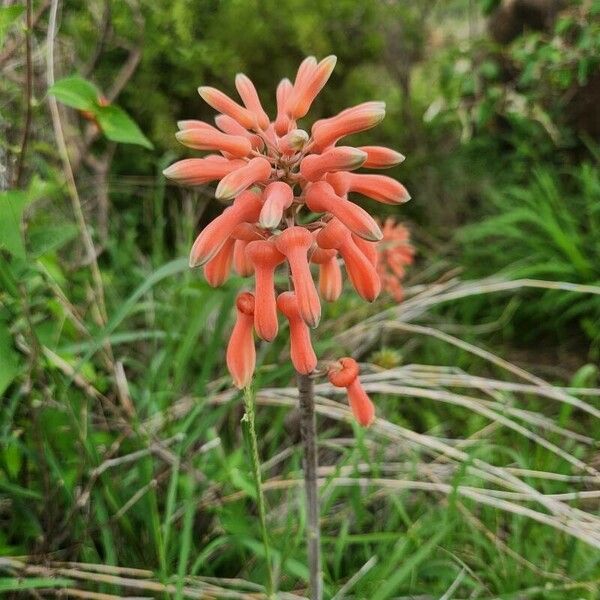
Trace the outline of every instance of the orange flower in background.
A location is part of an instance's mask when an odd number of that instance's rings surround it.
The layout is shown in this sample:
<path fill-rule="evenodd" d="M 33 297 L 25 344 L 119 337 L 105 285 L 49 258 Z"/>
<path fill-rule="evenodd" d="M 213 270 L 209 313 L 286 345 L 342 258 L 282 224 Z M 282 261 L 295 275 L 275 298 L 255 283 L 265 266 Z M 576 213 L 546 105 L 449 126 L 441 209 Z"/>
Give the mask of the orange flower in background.
<path fill-rule="evenodd" d="M 410 242 L 410 232 L 403 224 L 395 222 L 394 218 L 388 218 L 382 226 L 383 238 L 382 242 L 378 245 L 377 270 L 384 290 L 397 301 L 401 301 L 404 296 L 402 282 L 405 275 L 405 267 L 413 263 L 415 251 Z"/>
<path fill-rule="evenodd" d="M 237 387 L 248 386 L 255 364 L 254 330 L 262 340 L 272 341 L 278 332 L 278 312 L 289 322 L 292 361 L 298 373 L 309 374 L 317 368 L 317 359 L 311 344 L 310 329 L 319 325 L 321 299 L 334 302 L 342 292 L 342 263 L 357 292 L 370 303 L 378 297 L 382 286 L 398 298 L 404 266 L 412 262 L 413 252 L 406 229 L 388 219 L 382 230 L 369 213 L 352 201 L 347 193 L 356 193 L 385 204 L 401 204 L 411 199 L 405 187 L 393 179 L 379 174 L 357 173 L 360 168 L 384 169 L 403 162 L 403 154 L 381 146 L 352 147 L 338 141 L 376 126 L 385 116 L 385 102 L 370 101 L 344 110 L 332 117 L 318 120 L 307 130 L 296 121 L 307 115 L 314 100 L 329 79 L 337 61 L 334 55 L 319 61 L 310 56 L 301 63 L 293 83 L 284 78 L 276 88 L 277 117 L 271 121 L 250 78 L 239 73 L 234 80 L 241 103 L 213 87 L 199 87 L 199 95 L 218 112 L 213 125 L 197 120 L 179 121 L 177 139 L 192 150 L 210 152 L 202 158 L 190 158 L 176 162 L 165 170 L 163 175 L 185 186 L 218 182 L 215 195 L 218 200 L 234 202 L 199 234 L 190 252 L 190 267 L 203 266 L 207 282 L 214 287 L 224 284 L 232 268 L 241 276 L 254 277 L 254 293 L 242 292 L 237 301 L 237 318 L 227 352 L 227 365 Z M 375 416 L 373 406 L 358 382 L 358 367 L 353 359 L 345 357 L 329 375 L 332 384 L 347 387 L 352 410 L 360 424 L 369 425 Z M 279 272 L 290 282 L 291 291 L 277 290 Z M 318 269 L 319 286 L 312 280 Z M 306 212 L 317 214 L 306 220 Z"/>

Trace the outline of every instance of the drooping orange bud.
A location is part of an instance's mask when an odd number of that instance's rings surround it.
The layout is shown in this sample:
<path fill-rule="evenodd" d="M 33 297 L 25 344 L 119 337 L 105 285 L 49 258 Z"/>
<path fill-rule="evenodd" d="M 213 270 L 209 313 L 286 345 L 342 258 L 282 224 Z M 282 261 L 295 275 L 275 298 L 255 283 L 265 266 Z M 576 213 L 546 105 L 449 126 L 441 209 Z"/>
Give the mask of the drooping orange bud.
<path fill-rule="evenodd" d="M 267 233 L 253 224 L 249 223 L 242 223 L 234 229 L 231 237 L 235 239 L 233 258 L 233 262 L 234 268 L 239 275 L 243 277 L 250 276 L 253 272 L 253 266 L 246 254 L 246 248 L 248 243 L 252 241 L 266 239 Z"/>
<path fill-rule="evenodd" d="M 271 173 L 271 163 L 266 159 L 261 157 L 257 157 L 252 159 L 244 166 L 228 174 L 222 179 L 217 187 L 215 194 L 216 198 L 223 200 L 229 199 L 237 195 L 244 190 L 256 183 L 266 181 Z"/>
<path fill-rule="evenodd" d="M 399 182 L 387 176 L 375 174 L 339 173 L 333 173 L 327 176 L 327 180 L 332 186 L 338 194 L 344 194 L 350 192 L 356 192 L 378 201 L 382 203 L 395 205 L 405 203 L 411 198 L 405 187 Z"/>
<path fill-rule="evenodd" d="M 281 221 L 284 211 L 291 206 L 294 197 L 292 188 L 286 183 L 280 181 L 271 183 L 265 188 L 263 195 L 264 203 L 259 218 L 259 222 L 262 227 L 268 229 L 277 227 Z"/>
<path fill-rule="evenodd" d="M 190 148 L 198 150 L 219 150 L 240 158 L 247 156 L 252 150 L 251 142 L 246 137 L 222 133 L 214 128 L 213 130 L 201 128 L 189 128 L 176 133 L 176 139 L 184 145 Z"/>
<path fill-rule="evenodd" d="M 373 101 L 363 103 L 345 110 L 333 117 L 316 121 L 312 127 L 312 136 L 318 148 L 323 149 L 328 147 L 336 142 L 341 138 L 373 127 L 379 123 L 385 117 L 385 103 Z"/>
<path fill-rule="evenodd" d="M 280 152 L 285 155 L 291 155 L 303 149 L 309 138 L 309 134 L 305 131 L 301 129 L 294 129 L 279 139 L 278 146 Z"/>
<path fill-rule="evenodd" d="M 375 418 L 375 409 L 373 404 L 369 397 L 363 389 L 358 377 L 359 371 L 359 367 L 355 360 L 349 357 L 346 357 L 339 360 L 339 368 L 331 368 L 328 373 L 329 380 L 334 386 L 346 388 L 350 407 L 355 418 L 360 425 L 367 427 L 371 425 Z"/>
<path fill-rule="evenodd" d="M 316 239 L 319 247 L 326 249 L 337 249 L 344 261 L 348 275 L 357 292 L 361 297 L 370 302 L 374 301 L 380 293 L 381 283 L 377 271 L 368 259 L 359 249 L 353 241 L 350 232 L 340 221 L 334 218 L 321 230 L 317 234 Z"/>
<path fill-rule="evenodd" d="M 245 128 L 232 118 L 227 115 L 221 114 L 215 116 L 215 122 L 218 128 L 225 133 L 232 135 L 236 135 L 245 137 L 249 139 L 253 148 L 260 151 L 264 148 L 264 142 L 259 135 L 249 132 Z"/>
<path fill-rule="evenodd" d="M 258 195 L 248 190 L 239 195 L 235 200 L 233 205 L 229 207 L 218 217 L 208 224 L 196 239 L 191 249 L 189 262 L 191 267 L 198 266 L 204 264 L 214 257 L 236 228 L 241 223 L 257 221 L 262 205 Z"/>
<path fill-rule="evenodd" d="M 378 258 L 377 242 L 372 242 L 365 240 L 356 234 L 352 233 L 352 240 L 373 266 L 377 268 Z"/>
<path fill-rule="evenodd" d="M 316 181 L 320 179 L 328 172 L 345 171 L 349 171 L 361 167 L 367 158 L 367 154 L 355 148 L 347 146 L 341 146 L 327 151 L 322 154 L 308 154 L 302 161 L 300 165 L 300 174 L 309 181 Z"/>
<path fill-rule="evenodd" d="M 313 101 L 329 79 L 337 61 L 336 56 L 330 55 L 316 65 L 311 61 L 308 69 L 301 75 L 299 70 L 297 79 L 294 85 L 293 93 L 288 102 L 288 111 L 290 115 L 296 119 L 304 117 L 308 112 Z M 309 57 L 308 61 L 314 57 Z"/>
<path fill-rule="evenodd" d="M 277 87 L 276 92 L 277 115 L 275 122 L 275 131 L 277 135 L 282 136 L 288 132 L 292 122 L 286 111 L 286 107 L 290 96 L 293 90 L 293 85 L 289 79 L 286 78 L 281 80 Z"/>
<path fill-rule="evenodd" d="M 253 274 L 253 267 L 246 255 L 246 249 L 248 242 L 241 239 L 236 239 L 234 243 L 233 258 L 233 266 L 236 273 L 242 277 L 247 277 Z"/>
<path fill-rule="evenodd" d="M 337 258 L 337 250 L 332 249 L 326 250 L 317 246 L 311 250 L 310 257 L 310 261 L 315 264 L 319 265 L 319 291 L 322 298 L 329 302 L 333 302 L 337 300 L 341 294 L 343 285 L 341 270 Z"/>
<path fill-rule="evenodd" d="M 282 292 L 277 299 L 277 308 L 288 319 L 290 330 L 290 354 L 292 362 L 297 372 L 304 374 L 310 374 L 317 367 L 317 358 L 312 347 L 309 329 L 301 316 L 296 295 L 292 292 Z"/>
<path fill-rule="evenodd" d="M 323 181 L 319 181 L 310 185 L 306 191 L 305 200 L 307 205 L 312 212 L 329 212 L 342 222 L 346 227 L 359 236 L 372 241 L 378 241 L 382 239 L 382 233 L 377 223 L 365 210 L 349 201 L 337 195 L 334 191 L 331 185 Z"/>
<path fill-rule="evenodd" d="M 211 287 L 219 287 L 226 281 L 229 275 L 231 267 L 235 240 L 229 237 L 213 258 L 208 261 L 204 266 L 204 277 Z"/>
<path fill-rule="evenodd" d="M 319 298 L 311 274 L 308 261 L 308 251 L 313 243 L 313 237 L 307 229 L 299 226 L 293 226 L 285 230 L 275 238 L 275 244 L 278 250 L 287 258 L 290 268 L 293 285 L 300 313 L 304 321 L 311 327 L 316 327 L 319 323 L 321 311 Z"/>
<path fill-rule="evenodd" d="M 238 122 L 247 129 L 257 129 L 258 125 L 256 116 L 250 111 L 240 105 L 222 92 L 212 87 L 203 86 L 198 88 L 198 92 L 203 99 L 212 107 L 219 112 L 229 116 Z"/>
<path fill-rule="evenodd" d="M 246 387 L 250 382 L 255 368 L 256 354 L 253 336 L 254 312 L 255 298 L 250 292 L 243 292 L 238 295 L 236 302 L 236 321 L 229 340 L 226 353 L 227 366 L 235 385 L 240 389 Z"/>
<path fill-rule="evenodd" d="M 246 248 L 246 256 L 253 266 L 255 277 L 255 328 L 258 336 L 267 341 L 272 341 L 277 334 L 278 326 L 276 307 L 274 275 L 276 267 L 285 261 L 285 256 L 279 252 L 274 243 L 268 239 L 249 242 Z"/>
<path fill-rule="evenodd" d="M 217 157 L 207 157 L 202 158 L 197 158 L 185 159 L 177 162 L 163 170 L 163 174 L 168 178 L 181 184 L 188 185 L 202 185 L 221 178 L 238 169 L 246 164 L 243 160 L 229 160 L 221 156 Z M 216 161 L 215 158 L 221 159 Z"/>
<path fill-rule="evenodd" d="M 266 239 L 268 236 L 267 232 L 250 222 L 244 222 L 235 227 L 231 235 L 235 240 L 243 240 L 248 242 L 256 240 Z"/>
<path fill-rule="evenodd" d="M 403 162 L 405 158 L 402 154 L 394 150 L 385 147 L 377 146 L 364 146 L 357 148 L 367 153 L 368 158 L 362 167 L 369 168 L 373 168 L 377 169 L 384 168 L 389 168 L 397 165 Z"/>
<path fill-rule="evenodd" d="M 266 129 L 269 125 L 269 118 L 262 106 L 256 89 L 252 81 L 244 74 L 240 73 L 236 75 L 235 82 L 236 88 L 246 108 L 256 116 L 257 122 L 261 129 Z"/>

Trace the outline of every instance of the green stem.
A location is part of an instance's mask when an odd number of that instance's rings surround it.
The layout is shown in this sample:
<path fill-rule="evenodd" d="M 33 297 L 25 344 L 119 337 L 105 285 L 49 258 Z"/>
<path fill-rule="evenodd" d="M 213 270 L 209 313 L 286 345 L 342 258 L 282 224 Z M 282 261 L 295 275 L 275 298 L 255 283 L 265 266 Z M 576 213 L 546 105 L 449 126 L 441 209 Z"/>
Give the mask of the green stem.
<path fill-rule="evenodd" d="M 263 491 L 257 440 L 255 425 L 255 395 L 251 386 L 244 388 L 244 401 L 245 413 L 241 420 L 251 460 L 253 478 L 255 483 L 257 503 L 261 533 L 265 554 L 265 560 L 267 564 L 267 594 L 269 598 L 274 597 L 274 588 L 270 548 L 266 523 L 266 508 L 264 495 Z"/>

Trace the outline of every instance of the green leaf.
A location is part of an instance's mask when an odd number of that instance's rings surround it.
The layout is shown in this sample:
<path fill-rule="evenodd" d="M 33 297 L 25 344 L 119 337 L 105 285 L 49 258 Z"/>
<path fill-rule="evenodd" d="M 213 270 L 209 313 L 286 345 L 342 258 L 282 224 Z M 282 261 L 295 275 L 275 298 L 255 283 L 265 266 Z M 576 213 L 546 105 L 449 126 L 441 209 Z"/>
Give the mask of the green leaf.
<path fill-rule="evenodd" d="M 12 337 L 8 328 L 4 322 L 0 321 L 0 397 L 5 391 L 19 373 L 21 356 L 14 348 Z"/>
<path fill-rule="evenodd" d="M 87 110 L 95 113 L 99 107 L 98 102 L 100 95 L 98 88 L 92 83 L 76 75 L 57 81 L 48 91 L 49 94 L 54 96 L 57 100 L 66 105 L 81 110 Z"/>
<path fill-rule="evenodd" d="M 150 149 L 154 148 L 152 144 L 129 115 L 122 109 L 113 105 L 108 106 L 97 107 L 95 111 L 95 115 L 102 130 L 108 139 L 117 142 L 135 144 Z"/>
<path fill-rule="evenodd" d="M 16 20 L 22 15 L 25 9 L 24 5 L 13 5 L 15 6 L 0 7 L 0 46 L 2 46 L 7 33 Z"/>
<path fill-rule="evenodd" d="M 15 256 L 21 258 L 25 258 L 25 247 L 21 231 L 21 222 L 24 209 L 31 200 L 27 193 L 21 190 L 12 190 L 0 193 L 0 247 L 2 247 Z"/>
<path fill-rule="evenodd" d="M 27 190 L 11 190 L 0 193 L 0 248 L 3 248 L 15 256 L 22 259 L 26 258 L 25 246 L 21 230 L 21 224 L 24 211 L 28 204 L 38 199 L 48 191 L 47 185 L 38 178 L 34 178 Z"/>

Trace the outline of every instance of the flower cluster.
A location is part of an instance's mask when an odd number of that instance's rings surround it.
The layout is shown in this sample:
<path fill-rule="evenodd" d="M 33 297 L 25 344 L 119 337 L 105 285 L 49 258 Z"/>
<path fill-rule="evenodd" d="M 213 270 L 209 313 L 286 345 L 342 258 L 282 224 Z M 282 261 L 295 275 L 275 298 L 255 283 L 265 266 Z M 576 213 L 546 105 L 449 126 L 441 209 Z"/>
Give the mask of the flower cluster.
<path fill-rule="evenodd" d="M 337 58 L 330 56 L 319 62 L 313 57 L 306 58 L 299 67 L 294 83 L 283 78 L 276 90 L 277 117 L 271 122 L 250 79 L 241 73 L 236 76 L 235 83 L 242 105 L 213 87 L 199 87 L 199 95 L 218 112 L 214 126 L 198 120 L 179 121 L 177 139 L 188 148 L 211 152 L 203 157 L 178 161 L 163 172 L 167 177 L 182 184 L 197 185 L 218 181 L 216 199 L 234 202 L 199 234 L 190 253 L 190 266 L 202 266 L 208 284 L 219 287 L 227 278 L 232 266 L 241 277 L 254 276 L 254 293 L 240 292 L 236 302 L 237 317 L 227 350 L 227 366 L 236 385 L 241 388 L 249 384 L 255 365 L 254 331 L 264 341 L 272 341 L 278 333 L 278 312 L 288 320 L 290 331 L 291 361 L 300 374 L 310 374 L 318 367 L 309 332 L 320 323 L 321 299 L 334 302 L 342 292 L 341 261 L 357 293 L 371 303 L 382 290 L 377 265 L 377 244 L 384 236 L 375 219 L 347 197 L 352 191 L 385 204 L 402 204 L 411 198 L 403 185 L 387 176 L 354 172 L 360 168 L 383 169 L 399 164 L 405 158 L 394 150 L 377 146 L 352 147 L 338 144 L 344 137 L 372 128 L 385 117 L 384 102 L 366 102 L 347 109 L 334 116 L 314 122 L 309 132 L 298 127 L 298 121 L 307 115 L 310 106 L 331 75 Z M 374 419 L 374 407 L 358 382 L 358 366 L 352 358 L 344 358 L 329 368 L 331 384 L 347 388 L 352 410 L 360 423 L 367 426 Z M 291 290 L 278 292 L 275 283 L 278 268 L 287 268 Z M 311 264 L 318 270 L 318 286 L 312 281 Z"/>
<path fill-rule="evenodd" d="M 404 294 L 402 283 L 405 273 L 405 267 L 413 263 L 415 251 L 410 242 L 410 232 L 403 224 L 395 222 L 394 218 L 387 218 L 382 227 L 383 238 L 378 247 L 378 255 L 377 270 L 384 290 L 399 302 L 403 300 Z"/>

